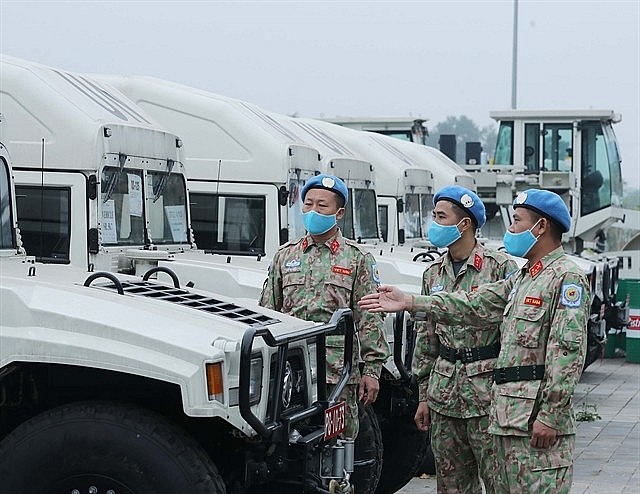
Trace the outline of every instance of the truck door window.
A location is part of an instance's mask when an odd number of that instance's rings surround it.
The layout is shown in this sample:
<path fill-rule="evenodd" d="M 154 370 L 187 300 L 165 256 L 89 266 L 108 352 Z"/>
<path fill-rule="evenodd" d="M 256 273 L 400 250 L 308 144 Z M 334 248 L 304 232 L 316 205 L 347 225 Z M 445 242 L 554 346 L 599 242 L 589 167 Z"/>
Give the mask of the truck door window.
<path fill-rule="evenodd" d="M 540 125 L 537 123 L 527 123 L 525 126 L 525 131 L 524 146 L 525 144 L 524 157 L 525 173 L 539 173 L 540 147 Z"/>
<path fill-rule="evenodd" d="M 513 129 L 514 125 L 513 121 L 502 121 L 499 128 L 495 153 L 494 164 L 499 165 L 513 165 Z"/>
<path fill-rule="evenodd" d="M 349 204 L 345 207 L 345 213 L 342 219 L 337 222 L 338 225 L 341 230 L 342 234 L 346 237 L 352 239 L 356 238 L 354 230 L 353 202 L 351 199 Z M 350 190 L 350 196 L 353 200 L 353 190 Z"/>
<path fill-rule="evenodd" d="M 198 193 L 190 193 L 192 224 L 196 243 L 199 248 L 212 252 L 225 252 L 244 253 L 248 255 L 265 254 L 266 200 L 264 196 L 239 196 Z"/>
<path fill-rule="evenodd" d="M 8 167 L 4 159 L 0 158 L 0 236 L 0 249 L 9 249 L 14 247 L 14 239 L 11 214 L 10 187 L 9 174 Z"/>
<path fill-rule="evenodd" d="M 572 164 L 573 154 L 572 150 L 573 142 L 573 125 L 569 123 L 561 124 L 544 124 L 543 134 L 544 150 L 543 170 L 547 171 L 572 171 Z"/>
<path fill-rule="evenodd" d="M 111 184 L 110 190 L 101 190 L 101 200 L 99 206 L 99 219 L 101 230 L 101 239 L 103 245 L 144 245 L 144 206 L 142 182 L 142 170 L 123 169 L 122 173 L 118 167 L 104 167 L 101 176 L 101 184 Z"/>
<path fill-rule="evenodd" d="M 71 192 L 69 188 L 42 187 L 28 186 L 16 186 L 18 225 L 20 229 L 23 245 L 28 255 L 35 256 L 38 261 L 45 262 L 69 262 L 71 215 Z"/>
<path fill-rule="evenodd" d="M 608 148 L 600 121 L 586 121 L 582 123 L 581 136 L 581 216 L 594 212 L 611 205 L 612 187 L 612 180 Z M 619 170 L 619 162 L 613 166 Z M 616 152 L 613 159 L 618 158 Z"/>
<path fill-rule="evenodd" d="M 188 224 L 186 194 L 186 184 L 183 175 L 179 174 L 167 175 L 161 172 L 147 172 L 147 188 L 148 236 L 153 244 L 172 244 L 188 242 Z M 162 183 L 162 190 L 158 191 L 158 184 Z"/>

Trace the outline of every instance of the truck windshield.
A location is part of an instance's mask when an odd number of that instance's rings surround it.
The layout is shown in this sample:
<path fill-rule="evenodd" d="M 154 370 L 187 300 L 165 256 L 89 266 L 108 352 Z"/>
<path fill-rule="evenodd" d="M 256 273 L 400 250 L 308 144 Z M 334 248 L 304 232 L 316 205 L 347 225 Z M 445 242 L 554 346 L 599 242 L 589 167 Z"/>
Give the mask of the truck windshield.
<path fill-rule="evenodd" d="M 172 244 L 188 242 L 187 227 L 188 223 L 187 208 L 186 182 L 183 175 L 174 173 L 170 175 L 166 172 L 148 172 L 146 183 L 146 202 L 148 210 L 148 237 L 153 244 Z"/>
<path fill-rule="evenodd" d="M 428 194 L 406 194 L 405 199 L 405 209 L 404 213 L 405 227 L 405 237 L 409 239 L 425 238 L 427 235 L 428 227 L 431 221 L 432 213 L 432 195 Z"/>
<path fill-rule="evenodd" d="M 351 196 L 353 198 L 354 224 L 355 239 L 371 239 L 378 238 L 377 225 L 377 208 L 375 191 L 368 189 L 352 189 Z"/>
<path fill-rule="evenodd" d="M 144 245 L 144 217 L 142 177 L 142 170 L 124 169 L 113 167 L 106 167 L 102 169 L 101 184 L 108 184 L 101 192 L 100 210 L 101 242 L 106 245 Z"/>
<path fill-rule="evenodd" d="M 237 253 L 251 255 L 264 255 L 265 249 L 266 200 L 264 196 L 241 196 L 200 193 L 190 193 L 192 223 L 197 247 L 209 252 L 230 253 Z"/>
<path fill-rule="evenodd" d="M 14 238 L 12 224 L 11 212 L 9 170 L 7 164 L 4 159 L 0 158 L 0 215 L 0 249 L 9 249 L 14 247 Z"/>

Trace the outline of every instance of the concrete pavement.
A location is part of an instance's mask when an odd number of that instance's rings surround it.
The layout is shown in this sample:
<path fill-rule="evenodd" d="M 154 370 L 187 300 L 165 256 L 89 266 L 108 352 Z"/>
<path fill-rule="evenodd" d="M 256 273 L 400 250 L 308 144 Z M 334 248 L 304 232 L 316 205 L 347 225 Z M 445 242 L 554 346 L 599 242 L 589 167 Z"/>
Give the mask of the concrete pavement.
<path fill-rule="evenodd" d="M 575 453 L 574 478 L 571 494 L 640 494 L 640 364 L 627 363 L 622 359 L 606 359 L 596 362 L 587 368 L 578 384 L 574 398 L 574 406 L 577 414 L 582 411 L 602 417 L 594 421 L 578 422 Z M 436 478 L 421 479 L 414 478 L 410 483 L 398 492 L 398 494 L 436 494 Z"/>

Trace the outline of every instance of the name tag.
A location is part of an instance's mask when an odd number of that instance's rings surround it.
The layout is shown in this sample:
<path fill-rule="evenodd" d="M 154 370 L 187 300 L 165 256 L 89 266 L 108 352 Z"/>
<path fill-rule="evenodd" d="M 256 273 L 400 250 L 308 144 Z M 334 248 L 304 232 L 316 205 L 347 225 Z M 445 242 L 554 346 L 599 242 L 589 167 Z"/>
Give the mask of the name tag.
<path fill-rule="evenodd" d="M 524 300 L 524 304 L 539 307 L 542 305 L 542 299 L 534 297 L 528 296 L 526 296 Z"/>
<path fill-rule="evenodd" d="M 335 266 L 333 266 L 332 269 L 333 272 L 339 274 L 349 276 L 352 274 L 352 269 L 343 267 Z"/>

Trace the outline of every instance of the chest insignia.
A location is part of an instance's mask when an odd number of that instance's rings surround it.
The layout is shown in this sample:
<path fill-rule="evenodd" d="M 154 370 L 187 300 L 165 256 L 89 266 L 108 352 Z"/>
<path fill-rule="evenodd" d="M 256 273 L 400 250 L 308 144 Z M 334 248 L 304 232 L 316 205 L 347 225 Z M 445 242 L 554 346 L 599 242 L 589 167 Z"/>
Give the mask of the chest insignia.
<path fill-rule="evenodd" d="M 301 266 L 301 262 L 299 259 L 295 259 L 293 260 L 289 260 L 284 263 L 284 267 L 287 269 L 295 269 L 300 267 Z"/>
<path fill-rule="evenodd" d="M 526 305 L 530 305 L 538 307 L 542 306 L 542 299 L 534 297 L 528 296 L 526 296 L 524 300 L 524 304 Z"/>
<path fill-rule="evenodd" d="M 349 276 L 352 274 L 352 269 L 338 266 L 333 266 L 332 269 L 333 272 L 339 274 Z"/>
<path fill-rule="evenodd" d="M 476 253 L 474 257 L 474 261 L 473 264 L 475 268 L 479 271 L 482 267 L 483 261 L 482 257 L 478 254 Z"/>
<path fill-rule="evenodd" d="M 530 274 L 532 277 L 533 279 L 543 268 L 543 266 L 541 261 L 538 261 L 530 270 Z"/>
<path fill-rule="evenodd" d="M 570 283 L 568 284 L 563 284 L 561 290 L 561 304 L 570 307 L 580 307 L 582 300 L 582 287 L 576 284 Z"/>
<path fill-rule="evenodd" d="M 441 284 L 436 284 L 431 287 L 431 293 L 435 293 L 440 292 L 444 290 L 444 286 Z"/>

